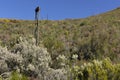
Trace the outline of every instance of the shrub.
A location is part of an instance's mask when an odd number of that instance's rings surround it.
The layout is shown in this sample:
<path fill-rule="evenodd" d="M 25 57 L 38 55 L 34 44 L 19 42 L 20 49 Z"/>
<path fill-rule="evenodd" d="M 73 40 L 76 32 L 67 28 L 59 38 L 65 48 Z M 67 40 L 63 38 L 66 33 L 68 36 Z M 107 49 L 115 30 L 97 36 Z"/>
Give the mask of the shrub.
<path fill-rule="evenodd" d="M 73 71 L 74 75 L 74 79 L 77 80 L 119 80 L 120 76 L 119 78 L 120 74 L 119 75 L 120 66 L 117 65 L 120 65 L 120 64 L 113 64 L 109 58 L 107 58 L 101 61 L 95 60 L 92 60 L 94 61 L 87 63 L 82 64 L 84 65 L 78 66 L 74 66 Z"/>
<path fill-rule="evenodd" d="M 13 71 L 11 75 L 11 76 L 10 80 L 28 80 L 28 78 L 24 75 L 21 74 L 16 71 Z"/>
<path fill-rule="evenodd" d="M 1 67 L 0 68 L 2 72 L 0 73 L 10 72 L 15 70 L 22 73 L 23 74 L 25 74 L 27 76 L 31 76 L 39 79 L 41 80 L 45 79 L 43 80 L 54 80 L 59 79 L 66 80 L 67 76 L 66 75 L 66 70 L 64 69 L 52 69 L 49 64 L 51 64 L 51 59 L 50 55 L 47 51 L 47 49 L 39 46 L 36 46 L 35 41 L 35 39 L 33 38 L 24 38 L 20 37 L 19 42 L 15 44 L 15 45 L 11 51 L 6 48 L 7 47 L 3 48 L 0 45 L 0 59 L 4 60 L 1 62 L 3 62 L 2 64 L 4 63 L 5 68 Z M 12 72 L 12 76 L 11 80 L 16 80 L 20 77 L 19 74 L 20 73 Z M 23 78 L 20 79 L 27 79 L 23 77 Z M 0 64 L 0 66 L 4 66 L 2 65 Z M 8 66 L 5 65 L 7 64 Z M 8 70 L 5 70 L 6 69 Z"/>

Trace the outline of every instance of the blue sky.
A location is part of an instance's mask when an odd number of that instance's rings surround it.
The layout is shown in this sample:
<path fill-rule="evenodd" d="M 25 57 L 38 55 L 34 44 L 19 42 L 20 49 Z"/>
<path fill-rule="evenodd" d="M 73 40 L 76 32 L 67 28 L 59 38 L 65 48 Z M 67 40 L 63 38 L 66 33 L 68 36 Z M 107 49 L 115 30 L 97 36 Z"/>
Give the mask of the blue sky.
<path fill-rule="evenodd" d="M 40 6 L 41 7 L 40 18 L 41 19 L 47 19 L 47 15 L 48 17 L 48 19 L 53 20 L 58 20 L 72 18 L 72 19 L 77 18 L 83 18 L 94 15 L 98 14 L 115 9 L 115 8 L 120 7 L 120 0 L 1 0 L 0 5 L 0 18 L 4 18 L 21 19 L 30 20 L 34 20 L 34 10 L 36 6 Z"/>

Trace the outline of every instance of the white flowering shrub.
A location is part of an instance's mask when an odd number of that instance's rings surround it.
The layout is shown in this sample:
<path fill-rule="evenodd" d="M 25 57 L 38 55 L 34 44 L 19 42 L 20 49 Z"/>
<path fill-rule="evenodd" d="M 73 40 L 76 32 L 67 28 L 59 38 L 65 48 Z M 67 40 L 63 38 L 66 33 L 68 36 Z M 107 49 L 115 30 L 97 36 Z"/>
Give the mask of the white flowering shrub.
<path fill-rule="evenodd" d="M 23 61 L 23 65 L 21 67 L 22 72 L 25 72 L 26 74 L 35 75 L 39 73 L 40 72 L 42 72 L 39 70 L 45 70 L 41 68 L 48 68 L 49 66 L 50 61 L 51 63 L 51 58 L 49 54 L 46 49 L 35 45 L 35 41 L 34 38 L 33 38 L 29 40 L 21 38 L 20 37 L 20 41 L 19 44 L 17 44 L 15 45 L 13 50 L 15 50 L 13 52 L 17 54 L 22 55 Z M 35 74 L 31 74 L 31 72 L 33 73 Z"/>
<path fill-rule="evenodd" d="M 67 78 L 67 74 L 65 73 L 67 73 L 65 69 L 53 69 L 48 65 L 52 63 L 51 58 L 51 57 L 49 53 L 48 53 L 46 48 L 45 48 L 38 46 L 35 45 L 35 39 L 33 38 L 24 38 L 20 37 L 19 40 L 19 42 L 15 44 L 13 48 L 10 51 L 5 48 L 0 47 L 0 62 L 3 62 L 1 63 L 0 64 L 0 75 L 1 75 L 5 72 L 10 72 L 14 70 L 18 70 L 17 71 L 24 74 L 28 76 L 32 76 L 38 78 L 40 80 L 66 80 Z"/>
<path fill-rule="evenodd" d="M 8 51 L 6 47 L 4 48 L 3 49 L 0 45 L 0 73 L 3 73 L 5 71 L 9 71 L 14 69 L 19 65 L 22 63 L 23 59 L 21 55 L 10 53 L 12 52 Z"/>
<path fill-rule="evenodd" d="M 67 59 L 64 55 L 60 55 L 57 57 L 57 61 L 55 62 L 57 62 L 57 66 L 61 68 L 65 67 L 67 64 Z"/>

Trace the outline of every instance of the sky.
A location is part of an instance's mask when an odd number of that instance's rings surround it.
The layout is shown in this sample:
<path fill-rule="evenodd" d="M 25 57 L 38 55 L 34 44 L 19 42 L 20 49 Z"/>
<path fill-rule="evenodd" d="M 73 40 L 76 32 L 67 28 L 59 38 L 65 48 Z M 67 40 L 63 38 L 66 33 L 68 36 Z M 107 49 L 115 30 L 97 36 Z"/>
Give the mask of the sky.
<path fill-rule="evenodd" d="M 30 20 L 34 20 L 34 16 L 35 12 L 34 11 L 37 6 L 40 6 L 41 10 L 40 9 L 40 14 L 39 19 L 43 20 L 44 19 L 55 20 L 72 19 L 84 18 L 95 15 L 109 11 L 114 9 L 118 7 L 120 7 L 120 0 L 1 0 L 0 3 L 0 18 L 4 18 L 17 19 Z"/>

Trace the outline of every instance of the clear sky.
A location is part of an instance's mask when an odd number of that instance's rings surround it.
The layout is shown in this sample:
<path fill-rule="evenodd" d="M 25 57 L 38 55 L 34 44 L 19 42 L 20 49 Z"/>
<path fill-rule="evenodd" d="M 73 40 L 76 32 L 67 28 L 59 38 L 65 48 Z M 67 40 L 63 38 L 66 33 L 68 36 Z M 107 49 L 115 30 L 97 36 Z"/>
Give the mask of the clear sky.
<path fill-rule="evenodd" d="M 107 11 L 112 10 L 118 7 L 120 7 L 120 0 L 1 0 L 0 3 L 0 18 L 4 18 L 21 19 L 30 20 L 34 20 L 34 8 L 35 10 L 36 6 L 40 6 L 41 10 L 40 15 L 40 19 L 47 19 L 47 15 L 48 17 L 48 19 L 53 20 L 58 20 L 72 18 L 72 19 L 77 18 L 83 18 L 94 15 L 102 13 Z"/>

